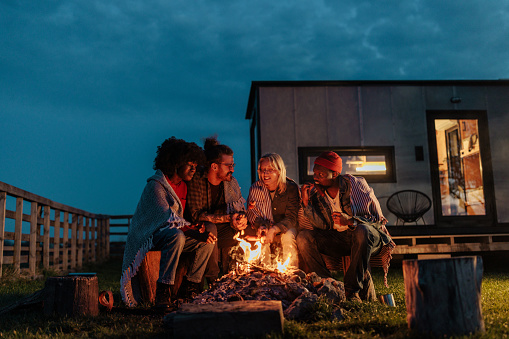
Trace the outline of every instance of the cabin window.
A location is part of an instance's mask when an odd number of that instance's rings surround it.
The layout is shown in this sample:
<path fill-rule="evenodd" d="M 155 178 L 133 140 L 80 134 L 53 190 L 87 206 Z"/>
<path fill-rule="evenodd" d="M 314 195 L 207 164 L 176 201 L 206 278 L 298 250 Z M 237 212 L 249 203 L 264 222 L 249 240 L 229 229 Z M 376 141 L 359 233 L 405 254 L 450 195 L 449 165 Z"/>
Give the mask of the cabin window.
<path fill-rule="evenodd" d="M 351 147 L 347 148 L 343 147 L 298 147 L 299 157 L 299 177 L 300 183 L 309 182 L 313 182 L 313 171 L 314 161 L 322 152 L 329 151 L 334 151 L 342 158 L 343 166 L 342 174 L 349 174 L 363 177 L 369 182 L 396 182 L 395 171 L 394 150 L 394 146 L 379 147 L 363 147 L 355 148 Z"/>

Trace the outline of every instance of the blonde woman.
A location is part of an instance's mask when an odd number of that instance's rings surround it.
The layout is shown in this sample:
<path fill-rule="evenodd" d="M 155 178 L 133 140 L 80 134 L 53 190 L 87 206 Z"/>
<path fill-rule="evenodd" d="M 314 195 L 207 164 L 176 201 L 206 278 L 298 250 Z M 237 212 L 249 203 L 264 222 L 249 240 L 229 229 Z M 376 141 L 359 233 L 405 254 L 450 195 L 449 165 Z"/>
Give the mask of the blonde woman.
<path fill-rule="evenodd" d="M 290 256 L 290 265 L 298 268 L 298 256 L 296 243 L 297 229 L 297 218 L 300 202 L 299 187 L 294 181 L 286 177 L 286 168 L 281 156 L 275 153 L 270 153 L 262 156 L 258 163 L 258 175 L 259 179 L 250 187 L 248 199 L 248 207 L 247 216 L 250 223 L 257 231 L 257 235 L 261 238 L 266 247 L 272 243 L 280 241 L 282 248 L 282 259 L 285 260 Z"/>

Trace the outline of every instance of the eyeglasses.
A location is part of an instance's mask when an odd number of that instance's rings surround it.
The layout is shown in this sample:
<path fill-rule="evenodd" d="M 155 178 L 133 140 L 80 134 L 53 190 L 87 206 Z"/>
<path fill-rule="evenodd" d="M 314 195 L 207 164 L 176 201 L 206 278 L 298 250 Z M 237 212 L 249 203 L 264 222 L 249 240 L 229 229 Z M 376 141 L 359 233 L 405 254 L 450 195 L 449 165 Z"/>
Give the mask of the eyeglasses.
<path fill-rule="evenodd" d="M 278 173 L 278 170 L 271 168 L 267 169 L 260 169 L 258 170 L 260 174 L 267 174 L 272 175 L 270 174 Z"/>
<path fill-rule="evenodd" d="M 234 163 L 229 163 L 231 164 L 221 162 L 218 164 L 222 164 L 226 166 L 230 169 L 234 169 L 236 164 Z"/>

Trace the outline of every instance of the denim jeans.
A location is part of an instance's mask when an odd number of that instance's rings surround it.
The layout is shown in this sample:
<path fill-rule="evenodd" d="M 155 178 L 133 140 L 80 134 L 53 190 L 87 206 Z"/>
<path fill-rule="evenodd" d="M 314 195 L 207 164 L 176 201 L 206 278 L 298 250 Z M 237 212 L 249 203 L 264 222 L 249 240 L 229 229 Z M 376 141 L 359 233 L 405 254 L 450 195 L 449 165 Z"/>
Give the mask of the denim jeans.
<path fill-rule="evenodd" d="M 161 250 L 161 256 L 159 276 L 158 282 L 168 284 L 174 284 L 176 271 L 181 253 L 184 252 L 195 252 L 194 261 L 186 275 L 188 281 L 197 283 L 201 282 L 208 261 L 214 248 L 215 244 L 208 244 L 186 236 L 180 229 L 174 228 L 161 228 L 153 234 L 153 250 Z"/>
<path fill-rule="evenodd" d="M 297 246 L 304 262 L 310 272 L 315 272 L 322 277 L 332 277 L 331 273 L 327 268 L 323 259 L 321 253 L 334 257 L 350 256 L 351 260 L 350 265 L 344 276 L 344 280 L 345 290 L 350 293 L 358 292 L 363 288 L 362 284 L 366 270 L 369 268 L 369 260 L 371 255 L 378 253 L 382 246 L 382 243 L 378 231 L 371 226 L 360 224 L 353 231 L 349 230 L 341 232 L 334 230 L 323 230 L 319 229 L 309 230 L 303 230 L 298 234 L 297 241 Z"/>

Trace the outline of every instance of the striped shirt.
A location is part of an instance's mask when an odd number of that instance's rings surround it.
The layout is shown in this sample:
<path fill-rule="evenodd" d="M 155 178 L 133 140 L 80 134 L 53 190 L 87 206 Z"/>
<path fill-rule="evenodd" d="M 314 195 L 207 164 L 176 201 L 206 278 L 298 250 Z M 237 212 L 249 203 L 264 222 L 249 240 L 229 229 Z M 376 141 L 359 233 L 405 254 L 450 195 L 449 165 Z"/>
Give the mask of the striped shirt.
<path fill-rule="evenodd" d="M 343 180 L 347 187 L 342 194 L 346 194 L 341 200 L 343 205 L 342 207 L 343 211 L 351 216 L 358 223 L 369 224 L 377 229 L 381 235 L 383 244 L 391 247 L 395 246 L 385 225 L 388 221 L 383 215 L 380 205 L 372 189 L 363 177 L 357 177 L 347 174 L 342 176 Z M 333 229 L 332 209 L 325 197 L 314 188 L 310 192 L 309 202 L 308 206 L 304 208 L 304 214 L 310 221 L 314 227 L 322 229 Z M 347 194 L 351 197 L 347 200 L 350 206 L 344 206 L 347 205 L 344 201 Z"/>

